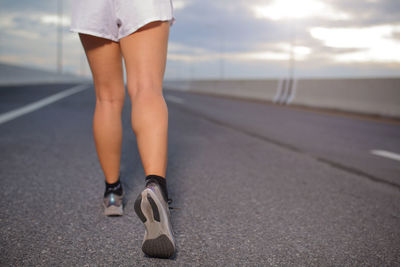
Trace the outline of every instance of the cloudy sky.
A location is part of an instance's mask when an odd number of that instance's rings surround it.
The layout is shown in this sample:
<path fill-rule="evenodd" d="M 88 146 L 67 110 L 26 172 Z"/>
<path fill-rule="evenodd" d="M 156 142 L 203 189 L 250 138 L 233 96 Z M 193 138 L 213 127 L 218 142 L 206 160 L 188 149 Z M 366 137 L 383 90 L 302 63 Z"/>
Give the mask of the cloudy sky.
<path fill-rule="evenodd" d="M 294 72 L 297 77 L 400 77 L 400 0 L 223 0 L 173 0 L 176 23 L 171 27 L 166 74 L 166 79 L 243 78 L 274 78 L 287 76 L 290 71 L 291 50 L 294 60 Z M 56 60 L 57 0 L 0 0 L 0 61 L 52 70 L 56 70 Z M 63 0 L 64 15 L 62 22 L 64 28 L 63 49 L 63 69 L 67 72 L 90 75 L 86 60 L 77 35 L 69 31 L 71 0 Z"/>

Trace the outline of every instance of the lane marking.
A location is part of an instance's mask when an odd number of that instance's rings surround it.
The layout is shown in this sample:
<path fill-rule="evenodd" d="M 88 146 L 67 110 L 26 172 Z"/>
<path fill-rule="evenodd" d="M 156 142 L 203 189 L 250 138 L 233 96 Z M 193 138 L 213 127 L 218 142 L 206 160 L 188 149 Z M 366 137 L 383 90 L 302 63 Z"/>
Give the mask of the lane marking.
<path fill-rule="evenodd" d="M 175 103 L 182 104 L 184 103 L 184 99 L 174 96 L 170 95 L 168 95 L 164 97 L 166 98 L 165 99 Z"/>
<path fill-rule="evenodd" d="M 83 85 L 78 85 L 71 88 L 42 99 L 40 100 L 16 109 L 10 111 L 2 114 L 0 114 L 0 125 L 7 122 L 29 113 L 39 109 L 45 106 L 55 102 L 71 95 L 77 93 L 86 89 L 91 85 L 88 84 L 81 84 Z"/>
<path fill-rule="evenodd" d="M 371 154 L 379 156 L 384 157 L 395 160 L 400 161 L 400 154 L 394 153 L 389 151 L 381 150 L 371 150 L 370 152 Z"/>

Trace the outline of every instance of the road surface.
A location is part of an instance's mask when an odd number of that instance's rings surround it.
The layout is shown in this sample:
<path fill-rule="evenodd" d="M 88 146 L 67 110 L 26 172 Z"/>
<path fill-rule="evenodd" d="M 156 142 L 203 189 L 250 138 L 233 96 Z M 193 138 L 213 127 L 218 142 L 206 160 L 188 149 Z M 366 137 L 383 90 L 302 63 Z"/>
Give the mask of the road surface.
<path fill-rule="evenodd" d="M 122 217 L 103 217 L 101 204 L 104 187 L 104 179 L 96 154 L 92 133 L 92 119 L 95 103 L 93 86 L 89 84 L 85 89 L 4 122 L 0 124 L 0 178 L 1 187 L 0 248 L 1 266 L 215 266 L 400 266 L 400 162 L 396 157 L 400 152 L 400 124 L 336 114 L 330 114 L 249 101 L 238 100 L 169 90 L 164 92 L 169 111 L 168 189 L 173 200 L 172 221 L 177 243 L 177 252 L 174 258 L 166 260 L 145 257 L 140 248 L 145 228 L 134 212 L 133 202 L 144 185 L 144 175 L 130 123 L 130 104 L 127 97 L 123 113 L 123 147 L 121 167 L 123 185 L 127 191 L 125 213 Z M 75 84 L 38 86 L 0 87 L 0 117 L 50 96 L 73 88 Z"/>

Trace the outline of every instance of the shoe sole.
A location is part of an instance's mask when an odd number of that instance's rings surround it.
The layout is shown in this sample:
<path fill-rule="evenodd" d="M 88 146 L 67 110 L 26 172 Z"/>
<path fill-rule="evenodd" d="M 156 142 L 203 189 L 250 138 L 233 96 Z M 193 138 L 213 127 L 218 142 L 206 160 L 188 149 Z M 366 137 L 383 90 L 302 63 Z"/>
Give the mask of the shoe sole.
<path fill-rule="evenodd" d="M 167 211 L 165 211 L 160 201 L 154 192 L 150 189 L 145 189 L 138 197 L 135 202 L 134 207 L 136 214 L 144 224 L 146 229 L 145 236 L 142 245 L 142 251 L 147 255 L 152 257 L 169 258 L 175 253 L 175 246 L 171 228 L 168 219 Z"/>
<path fill-rule="evenodd" d="M 103 204 L 104 208 L 104 215 L 109 216 L 122 216 L 123 214 L 123 210 L 122 205 L 120 206 L 110 205 L 112 206 L 107 207 L 104 205 Z"/>

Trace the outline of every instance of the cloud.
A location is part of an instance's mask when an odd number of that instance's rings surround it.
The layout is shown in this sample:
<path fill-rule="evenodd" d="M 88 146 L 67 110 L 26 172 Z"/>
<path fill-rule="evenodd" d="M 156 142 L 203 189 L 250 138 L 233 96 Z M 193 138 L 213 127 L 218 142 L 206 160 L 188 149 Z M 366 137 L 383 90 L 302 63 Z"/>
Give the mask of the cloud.
<path fill-rule="evenodd" d="M 19 1 L 13 1 L 7 8 L 0 11 L 0 61 L 44 68 L 50 70 L 55 70 L 56 63 L 57 31 L 57 16 L 54 9 L 52 10 L 48 7 L 55 6 L 53 1 L 49 1 L 47 5 L 42 6 L 42 1 L 37 1 L 37 4 L 25 3 L 26 7 L 21 13 Z M 82 49 L 77 36 L 68 32 L 68 27 L 70 23 L 67 12 L 68 8 L 64 8 L 65 13 L 62 20 L 63 30 L 63 56 L 64 70 L 76 73 L 80 68 L 82 53 Z M 29 12 L 24 11 L 29 9 Z"/>
<path fill-rule="evenodd" d="M 400 63 L 400 40 L 394 39 L 394 34 L 400 32 L 400 24 L 396 25 L 382 25 L 359 28 L 329 28 L 317 27 L 310 29 L 311 35 L 315 38 L 323 41 L 326 46 L 337 48 L 354 48 L 358 51 L 351 52 L 339 53 L 332 56 L 335 61 L 344 62 L 396 62 Z"/>
<path fill-rule="evenodd" d="M 245 75 L 247 77 L 269 77 L 286 74 L 292 42 L 298 75 L 361 75 L 367 69 L 381 73 L 395 73 L 395 69 L 400 67 L 396 51 L 400 35 L 395 25 L 400 25 L 400 0 L 298 0 L 294 1 L 282 0 L 172 0 L 176 22 L 170 31 L 170 41 L 168 47 L 167 77 L 181 75 L 197 77 L 218 77 L 222 64 L 225 64 L 225 77 Z M 51 69 L 55 68 L 57 20 L 57 1 L 51 0 L 28 1 L 0 0 L 2 7 L 0 11 L 0 59 L 15 63 L 32 64 Z M 70 20 L 69 15 L 71 1 L 63 1 L 63 48 L 65 68 L 72 71 L 79 72 L 82 60 L 86 60 L 77 34 L 68 32 Z M 194 69 L 194 75 L 190 74 L 189 69 Z M 363 36 L 358 39 L 354 36 Z"/>
<path fill-rule="evenodd" d="M 184 9 L 187 5 L 188 2 L 187 1 L 179 0 L 175 0 L 171 3 L 173 3 L 173 9 L 175 10 L 179 10 Z"/>
<path fill-rule="evenodd" d="M 325 19 L 334 20 L 348 20 L 352 18 L 351 15 L 341 10 L 333 8 L 332 6 L 328 4 L 324 1 L 318 0 L 303 0 L 299 1 L 285 0 L 276 0 L 268 4 L 251 6 L 251 8 L 255 14 L 257 18 L 262 18 L 274 20 L 289 19 L 297 19 L 313 17 L 317 17 Z"/>
<path fill-rule="evenodd" d="M 64 26 L 69 26 L 71 22 L 69 17 L 64 16 L 60 18 L 57 14 L 48 14 L 46 15 L 42 15 L 41 18 L 40 17 L 42 23 L 47 24 L 59 25 L 60 24 Z"/>

